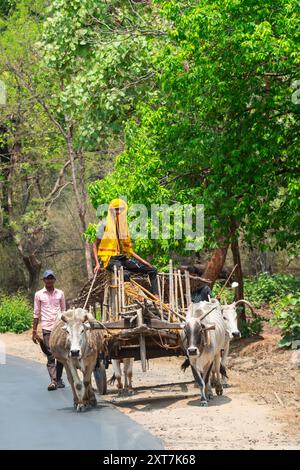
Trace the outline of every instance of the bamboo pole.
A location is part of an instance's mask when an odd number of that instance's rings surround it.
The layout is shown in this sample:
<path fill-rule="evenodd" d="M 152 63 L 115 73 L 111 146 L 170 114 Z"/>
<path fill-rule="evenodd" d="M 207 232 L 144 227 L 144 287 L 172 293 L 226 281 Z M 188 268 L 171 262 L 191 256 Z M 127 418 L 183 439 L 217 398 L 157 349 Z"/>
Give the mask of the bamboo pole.
<path fill-rule="evenodd" d="M 102 321 L 108 321 L 109 317 L 109 286 L 107 285 L 105 286 L 103 302 L 102 315 Z"/>
<path fill-rule="evenodd" d="M 184 313 L 184 298 L 182 282 L 182 278 L 180 270 L 178 270 L 177 273 L 178 274 L 179 286 L 181 301 L 181 308 Z"/>
<path fill-rule="evenodd" d="M 164 273 L 161 273 L 162 277 L 162 303 L 164 303 L 164 299 L 165 283 L 165 278 Z"/>
<path fill-rule="evenodd" d="M 125 292 L 124 275 L 124 269 L 122 265 L 120 269 L 120 273 L 121 291 L 121 311 L 123 311 L 125 307 Z"/>
<path fill-rule="evenodd" d="M 186 290 L 187 308 L 188 308 L 191 303 L 191 299 L 190 282 L 189 273 L 186 269 L 185 271 L 185 282 Z"/>
<path fill-rule="evenodd" d="M 217 295 L 216 298 L 216 299 L 220 299 L 221 296 L 231 277 L 238 265 L 236 264 L 232 270 L 224 285 Z"/>
<path fill-rule="evenodd" d="M 172 260 L 170 260 L 169 263 L 169 302 L 171 309 L 174 309 L 174 304 L 173 285 L 173 267 Z M 171 314 L 169 310 L 169 317 L 168 319 L 170 322 L 171 318 Z"/>
<path fill-rule="evenodd" d="M 118 289 L 117 288 L 118 296 L 118 318 L 119 320 L 119 316 L 122 309 L 121 304 L 122 306 L 121 295 L 121 273 L 119 268 L 117 271 Z"/>
<path fill-rule="evenodd" d="M 146 293 L 147 293 L 148 297 L 150 297 L 153 301 L 157 303 L 159 302 L 157 298 L 150 292 L 145 288 L 139 284 L 133 279 L 129 279 L 131 280 L 129 281 L 137 286 Z M 165 308 L 169 313 L 170 314 L 172 313 L 180 319 L 180 320 L 185 321 L 185 318 L 181 315 L 172 310 L 167 304 L 163 303 L 162 304 L 163 308 Z"/>
<path fill-rule="evenodd" d="M 142 370 L 144 372 L 146 372 L 146 352 L 145 335 L 141 334 L 139 336 L 140 350 L 140 354 Z M 143 311 L 142 309 L 138 309 L 137 312 L 137 326 L 140 327 L 143 325 Z"/>
<path fill-rule="evenodd" d="M 113 304 L 114 308 L 113 315 L 115 320 L 117 318 L 118 306 L 118 291 L 117 293 L 118 287 L 118 280 L 117 271 L 117 267 L 118 266 L 114 265 L 114 284 L 112 288 L 113 296 Z"/>
<path fill-rule="evenodd" d="M 174 281 L 175 287 L 174 292 L 175 290 L 174 308 L 175 311 L 178 312 L 178 279 L 177 270 L 174 270 Z"/>
<path fill-rule="evenodd" d="M 163 310 L 162 306 L 161 291 L 161 287 L 160 278 L 161 277 L 157 276 L 158 286 L 158 291 L 160 303 L 160 314 L 162 321 L 163 319 Z"/>

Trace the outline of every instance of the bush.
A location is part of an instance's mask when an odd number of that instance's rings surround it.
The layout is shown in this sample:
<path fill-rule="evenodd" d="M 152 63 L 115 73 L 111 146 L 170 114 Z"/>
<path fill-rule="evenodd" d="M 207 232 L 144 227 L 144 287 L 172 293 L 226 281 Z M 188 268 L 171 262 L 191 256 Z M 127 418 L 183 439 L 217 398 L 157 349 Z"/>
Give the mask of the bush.
<path fill-rule="evenodd" d="M 33 319 L 33 315 L 32 308 L 28 300 L 22 295 L 18 294 L 19 295 L 9 296 L 2 295 L 0 298 L 0 332 L 2 333 L 10 331 L 16 333 L 20 333 L 27 330 L 31 327 Z"/>
<path fill-rule="evenodd" d="M 246 337 L 254 336 L 258 335 L 262 332 L 263 326 L 263 322 L 267 320 L 264 317 L 258 316 L 250 320 L 245 321 L 241 319 L 240 318 L 239 325 L 239 329 L 243 338 Z"/>
<path fill-rule="evenodd" d="M 294 340 L 300 340 L 300 293 L 296 294 L 290 294 L 284 297 L 271 306 L 273 314 L 273 318 L 271 320 L 271 324 L 277 326 L 281 329 L 282 338 L 278 344 L 281 347 L 290 347 Z"/>
<path fill-rule="evenodd" d="M 300 277 L 287 274 L 278 274 L 270 276 L 269 274 L 264 273 L 253 279 L 245 279 L 245 298 L 251 302 L 255 307 L 259 307 L 263 305 L 272 302 L 289 294 L 296 294 L 300 288 Z"/>

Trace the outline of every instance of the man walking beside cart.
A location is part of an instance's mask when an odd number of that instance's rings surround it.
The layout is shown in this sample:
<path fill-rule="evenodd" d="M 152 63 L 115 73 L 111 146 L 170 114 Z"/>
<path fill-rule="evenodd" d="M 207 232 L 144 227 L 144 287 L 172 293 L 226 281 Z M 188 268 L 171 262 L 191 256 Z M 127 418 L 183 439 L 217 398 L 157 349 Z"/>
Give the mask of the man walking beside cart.
<path fill-rule="evenodd" d="M 47 368 L 51 381 L 47 389 L 50 391 L 65 387 L 65 385 L 62 379 L 63 365 L 58 361 L 56 361 L 50 350 L 49 343 L 50 335 L 57 317 L 66 310 L 65 296 L 63 291 L 56 288 L 54 286 L 56 280 L 54 272 L 50 270 L 45 271 L 43 276 L 44 288 L 36 292 L 34 300 L 34 316 L 32 337 L 33 343 L 40 343 L 41 348 L 47 357 Z M 42 330 L 43 334 L 43 340 L 37 335 L 37 330 L 39 319 L 41 319 Z"/>

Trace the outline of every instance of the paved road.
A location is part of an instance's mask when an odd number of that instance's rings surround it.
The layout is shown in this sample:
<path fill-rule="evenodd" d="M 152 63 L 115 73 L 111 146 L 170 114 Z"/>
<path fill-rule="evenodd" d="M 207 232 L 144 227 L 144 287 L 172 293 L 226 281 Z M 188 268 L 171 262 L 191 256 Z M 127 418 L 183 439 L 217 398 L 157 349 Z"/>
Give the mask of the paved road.
<path fill-rule="evenodd" d="M 70 450 L 79 449 L 112 450 L 163 449 L 161 442 L 136 423 L 105 402 L 100 401 L 97 408 L 80 413 L 74 411 L 72 405 L 72 395 L 69 385 L 64 389 L 48 392 L 47 390 L 48 380 L 46 367 L 31 361 L 25 360 L 11 356 L 7 356 L 7 363 L 0 366 L 0 449 L 13 450 L 34 449 L 66 449 Z"/>

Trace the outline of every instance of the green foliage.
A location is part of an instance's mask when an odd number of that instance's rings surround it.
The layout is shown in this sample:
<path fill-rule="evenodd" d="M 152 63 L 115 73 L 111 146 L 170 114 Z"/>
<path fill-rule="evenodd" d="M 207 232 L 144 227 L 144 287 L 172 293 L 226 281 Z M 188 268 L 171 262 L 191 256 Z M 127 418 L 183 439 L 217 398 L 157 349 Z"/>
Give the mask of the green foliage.
<path fill-rule="evenodd" d="M 31 327 L 33 318 L 32 309 L 29 302 L 25 296 L 19 294 L 14 296 L 8 296 L 2 295 L 0 298 L 0 332 L 3 333 L 10 331 L 11 332 L 20 333 L 27 330 Z"/>
<path fill-rule="evenodd" d="M 282 338 L 278 343 L 280 347 L 287 347 L 291 346 L 292 341 L 300 339 L 300 294 L 298 290 L 298 293 L 293 294 L 289 294 L 284 297 L 272 305 L 273 319 L 272 317 L 271 324 L 277 326 L 281 329 Z"/>
<path fill-rule="evenodd" d="M 0 17 L 3 16 L 5 17 L 6 16 L 15 8 L 16 4 L 16 0 L 0 0 Z"/>
<path fill-rule="evenodd" d="M 96 239 L 97 224 L 89 224 L 87 229 L 84 234 L 84 238 L 90 242 L 91 243 L 93 243 Z"/>
<path fill-rule="evenodd" d="M 262 273 L 257 278 L 251 279 L 245 279 L 245 297 L 257 307 L 267 304 L 281 298 L 290 293 L 295 293 L 300 290 L 300 280 L 299 276 L 295 276 L 288 274 L 276 274 L 271 276 L 266 273 Z"/>
<path fill-rule="evenodd" d="M 12 238 L 19 251 L 25 257 L 30 255 L 34 256 L 45 243 L 45 234 L 48 227 L 48 210 L 50 206 L 50 195 L 65 158 L 64 140 L 54 124 L 47 110 L 59 120 L 60 116 L 55 115 L 55 94 L 60 85 L 52 72 L 41 65 L 37 42 L 41 35 L 43 14 L 47 0 L 20 0 L 3 21 L 4 28 L 0 36 L 0 80 L 5 83 L 7 92 L 7 104 L 1 108 L 0 119 L 0 176 L 1 180 L 0 203 L 3 213 L 2 235 Z M 56 193 L 51 196 L 57 196 L 59 185 Z"/>
<path fill-rule="evenodd" d="M 64 83 L 64 87 L 60 95 L 60 108 L 75 122 L 74 131 L 78 146 L 92 150 L 99 146 L 103 147 L 111 133 L 119 133 L 122 129 L 123 123 L 133 111 L 137 98 L 141 98 L 151 93 L 151 82 L 152 72 L 149 57 L 151 53 L 147 34 L 151 35 L 151 31 L 159 19 L 151 15 L 152 7 L 146 3 L 135 5 L 131 2 L 112 0 L 108 2 L 103 0 L 53 0 L 50 5 L 41 43 L 45 63 L 59 75 Z"/>
<path fill-rule="evenodd" d="M 221 295 L 220 301 L 223 305 L 226 301 L 228 305 L 229 304 L 232 303 L 235 299 L 235 289 L 228 288 L 226 287 L 223 291 Z M 214 296 L 218 295 L 222 288 L 224 284 L 218 281 L 216 283 L 215 281 L 213 288 L 213 292 Z"/>
<path fill-rule="evenodd" d="M 296 249 L 299 241 L 299 158 L 298 107 L 293 103 L 291 83 L 297 75 L 299 64 L 298 44 L 299 36 L 298 21 L 300 4 L 291 0 L 217 1 L 205 0 L 199 1 L 156 1 L 166 23 L 166 34 L 161 40 L 160 48 L 153 54 L 158 90 L 150 99 L 144 99 L 133 119 L 126 124 L 126 150 L 119 156 L 114 173 L 105 179 L 92 184 L 88 191 L 94 207 L 118 194 L 127 196 L 129 203 L 144 203 L 149 207 L 151 203 L 163 201 L 168 204 L 176 202 L 203 203 L 205 207 L 206 247 L 211 247 L 220 237 L 230 239 L 233 219 L 249 245 L 265 248 L 267 234 L 271 248 Z M 185 244 L 148 242 L 148 249 L 150 253 L 184 251 Z"/>
<path fill-rule="evenodd" d="M 258 335 L 262 332 L 264 320 L 265 321 L 267 320 L 260 316 L 257 316 L 256 318 L 249 320 L 245 321 L 241 319 L 239 322 L 239 328 L 242 337 L 248 337 Z"/>

